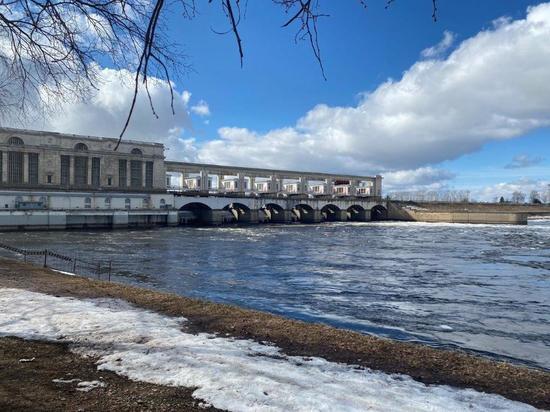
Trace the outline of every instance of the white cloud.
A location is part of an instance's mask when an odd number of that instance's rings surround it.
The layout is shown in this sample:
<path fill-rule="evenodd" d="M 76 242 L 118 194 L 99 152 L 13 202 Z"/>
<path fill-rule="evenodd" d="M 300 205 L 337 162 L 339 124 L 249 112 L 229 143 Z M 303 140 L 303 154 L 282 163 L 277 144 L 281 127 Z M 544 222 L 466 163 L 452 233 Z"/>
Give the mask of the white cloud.
<path fill-rule="evenodd" d="M 200 100 L 196 105 L 192 106 L 190 110 L 194 113 L 200 116 L 208 116 L 212 113 L 210 113 L 209 105 L 204 100 Z"/>
<path fill-rule="evenodd" d="M 519 191 L 524 193 L 528 199 L 528 197 L 531 191 L 537 191 L 539 194 L 547 197 L 550 196 L 550 190 L 549 188 L 550 180 L 541 180 L 525 178 L 510 182 L 503 182 L 479 188 L 472 190 L 472 198 L 481 201 L 491 201 L 498 199 L 502 196 L 506 199 L 510 199 L 513 192 Z"/>
<path fill-rule="evenodd" d="M 550 4 L 543 4 L 529 9 L 526 19 L 511 21 L 502 21 L 496 26 L 462 42 L 445 60 L 422 60 L 411 66 L 398 81 L 388 80 L 370 93 L 366 93 L 356 107 L 333 107 L 323 104 L 316 106 L 302 117 L 296 125 L 261 133 L 241 128 L 221 128 L 218 138 L 204 145 L 199 151 L 199 159 L 206 161 L 275 167 L 287 167 L 345 171 L 363 173 L 417 168 L 455 158 L 477 150 L 490 141 L 509 139 L 520 136 L 533 129 L 550 125 Z"/>
<path fill-rule="evenodd" d="M 454 173 L 447 170 L 430 167 L 423 167 L 418 169 L 389 172 L 384 175 L 384 183 L 386 190 L 399 190 L 404 189 L 408 190 L 427 189 L 431 189 L 435 190 L 444 188 L 449 180 L 454 179 L 456 175 Z"/>
<path fill-rule="evenodd" d="M 88 101 L 72 101 L 59 103 L 46 119 L 28 119 L 24 125 L 14 121 L 10 122 L 10 126 L 96 136 L 118 137 L 123 127 L 133 95 L 133 74 L 125 70 L 117 70 L 105 68 L 98 68 L 98 89 Z M 170 105 L 170 92 L 168 83 L 159 79 L 149 78 L 149 89 L 158 117 L 153 116 L 146 93 L 142 91 L 139 95 L 132 119 L 124 138 L 158 142 L 162 142 L 168 147 L 167 156 L 173 159 L 192 160 L 196 153 L 192 140 L 181 138 L 183 130 L 191 127 L 191 122 L 186 107 L 192 94 L 186 91 L 180 94 L 175 91 L 174 102 L 175 115 L 173 115 Z"/>
<path fill-rule="evenodd" d="M 184 105 L 185 106 L 187 107 L 191 98 L 192 94 L 192 93 L 186 90 L 184 90 L 181 94 L 181 98 Z"/>
<path fill-rule="evenodd" d="M 421 52 L 422 57 L 427 58 L 436 58 L 441 56 L 451 47 L 455 40 L 455 34 L 449 31 L 444 31 L 443 39 L 436 45 L 425 49 Z"/>

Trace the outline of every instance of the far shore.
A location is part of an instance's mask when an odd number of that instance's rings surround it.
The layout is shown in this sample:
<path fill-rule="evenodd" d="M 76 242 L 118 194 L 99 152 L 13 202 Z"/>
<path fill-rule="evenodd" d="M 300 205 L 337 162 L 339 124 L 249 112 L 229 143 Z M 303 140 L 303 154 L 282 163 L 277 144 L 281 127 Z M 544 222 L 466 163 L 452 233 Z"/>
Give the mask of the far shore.
<path fill-rule="evenodd" d="M 302 322 L 262 312 L 119 284 L 68 275 L 8 259 L 0 258 L 0 287 L 22 289 L 59 296 L 69 296 L 83 299 L 108 297 L 125 300 L 139 307 L 171 316 L 182 316 L 188 319 L 191 332 L 207 332 L 259 341 L 267 341 L 277 345 L 288 355 L 318 356 L 331 361 L 359 365 L 389 373 L 407 374 L 416 380 L 428 384 L 442 384 L 496 394 L 544 409 L 550 409 L 550 373 L 504 362 L 490 360 L 459 351 L 437 349 L 418 344 L 405 343 L 361 334 L 320 324 Z M 149 390 L 159 394 L 155 400 L 162 406 L 164 394 L 172 401 L 176 390 L 138 384 L 119 378 L 117 389 L 139 398 L 139 393 Z M 18 395 L 12 392 L 19 387 L 22 394 L 31 389 L 33 384 L 19 368 L 10 372 L 12 386 L 5 388 L 0 382 L 0 395 L 13 397 Z M 26 346 L 10 338 L 0 338 L 0 350 L 4 353 Z M 43 353 L 55 353 L 61 360 L 77 356 L 66 351 L 36 343 Z M 186 388 L 181 390 L 189 400 L 183 410 L 199 408 L 190 397 Z M 76 358 L 71 362 L 80 362 Z"/>

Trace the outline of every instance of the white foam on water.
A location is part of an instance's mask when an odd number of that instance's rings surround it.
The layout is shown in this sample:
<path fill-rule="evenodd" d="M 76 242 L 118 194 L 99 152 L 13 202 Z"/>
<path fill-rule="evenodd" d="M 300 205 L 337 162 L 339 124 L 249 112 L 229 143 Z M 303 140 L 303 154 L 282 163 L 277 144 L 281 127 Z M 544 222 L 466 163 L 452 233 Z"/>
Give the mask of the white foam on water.
<path fill-rule="evenodd" d="M 392 375 L 351 365 L 335 363 L 316 357 L 287 356 L 277 347 L 258 343 L 250 340 L 221 337 L 206 333 L 192 334 L 181 331 L 186 319 L 166 316 L 134 307 L 124 301 L 108 299 L 82 300 L 66 297 L 58 297 L 16 289 L 0 289 L 0 335 L 69 343 L 72 350 L 80 354 L 98 358 L 98 369 L 113 371 L 134 380 L 173 386 L 196 387 L 193 396 L 216 407 L 236 411 L 332 411 L 336 410 L 357 411 L 534 411 L 531 406 L 509 400 L 497 395 L 439 385 L 424 385 L 404 375 Z"/>

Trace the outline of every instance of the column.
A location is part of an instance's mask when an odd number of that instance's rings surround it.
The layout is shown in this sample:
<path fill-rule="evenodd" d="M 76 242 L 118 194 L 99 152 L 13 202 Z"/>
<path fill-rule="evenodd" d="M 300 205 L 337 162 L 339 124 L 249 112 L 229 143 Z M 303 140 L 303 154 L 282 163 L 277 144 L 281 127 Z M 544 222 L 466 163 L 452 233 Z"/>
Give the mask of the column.
<path fill-rule="evenodd" d="M 284 189 L 284 180 L 283 178 L 279 178 L 278 181 L 278 185 L 277 192 L 282 192 L 286 191 Z"/>
<path fill-rule="evenodd" d="M 92 185 L 92 157 L 88 157 L 87 164 L 87 185 L 91 187 Z"/>
<path fill-rule="evenodd" d="M 327 194 L 331 194 L 333 193 L 334 179 L 330 178 L 326 178 L 328 179 L 325 179 L 325 188 L 324 193 Z"/>
<path fill-rule="evenodd" d="M 179 180 L 180 184 L 180 190 L 184 190 L 187 189 L 185 180 L 187 176 L 186 173 L 187 173 L 185 170 L 179 173 L 181 173 Z"/>
<path fill-rule="evenodd" d="M 250 182 L 250 189 L 249 187 L 250 192 L 254 192 L 254 193 L 256 192 L 255 183 L 255 177 L 250 177 L 249 184 Z"/>
<path fill-rule="evenodd" d="M 220 174 L 217 175 L 218 181 L 217 179 L 218 192 L 223 192 L 224 188 L 223 183 L 224 175 Z"/>
<path fill-rule="evenodd" d="M 353 196 L 357 194 L 356 193 L 357 181 L 355 180 L 350 179 L 349 182 L 349 196 Z"/>
<path fill-rule="evenodd" d="M 74 178 L 75 174 L 74 165 L 74 156 L 69 156 L 69 186 L 75 185 L 74 184 Z"/>
<path fill-rule="evenodd" d="M 268 192 L 276 193 L 281 190 L 279 185 L 278 184 L 277 178 L 275 176 L 271 176 L 270 179 L 270 188 L 268 188 Z"/>
<path fill-rule="evenodd" d="M 373 190 L 374 193 L 371 195 L 375 196 L 380 197 L 382 196 L 382 176 L 380 175 L 376 175 L 375 178 Z"/>
<path fill-rule="evenodd" d="M 144 159 L 142 162 L 142 188 L 145 188 L 146 186 L 146 162 Z"/>
<path fill-rule="evenodd" d="M 5 183 L 8 181 L 8 153 L 7 151 L 3 151 L 2 154 L 2 182 Z"/>
<path fill-rule="evenodd" d="M 129 159 L 127 159 L 126 164 L 127 171 L 126 172 L 126 177 L 127 181 L 126 188 L 129 189 L 131 188 L 131 160 Z"/>
<path fill-rule="evenodd" d="M 238 182 L 237 191 L 241 191 L 243 192 L 245 191 L 244 186 L 244 175 L 240 173 L 238 173 L 237 176 Z"/>
<path fill-rule="evenodd" d="M 29 172 L 28 168 L 29 162 L 28 153 L 23 153 L 23 183 L 28 184 L 29 182 Z"/>
<path fill-rule="evenodd" d="M 308 186 L 308 182 L 307 178 L 303 177 L 300 177 L 298 180 L 298 193 L 301 194 L 307 194 L 309 190 Z"/>
<path fill-rule="evenodd" d="M 208 183 L 209 175 L 207 170 L 201 170 L 200 173 L 200 190 L 203 191 L 208 191 Z"/>

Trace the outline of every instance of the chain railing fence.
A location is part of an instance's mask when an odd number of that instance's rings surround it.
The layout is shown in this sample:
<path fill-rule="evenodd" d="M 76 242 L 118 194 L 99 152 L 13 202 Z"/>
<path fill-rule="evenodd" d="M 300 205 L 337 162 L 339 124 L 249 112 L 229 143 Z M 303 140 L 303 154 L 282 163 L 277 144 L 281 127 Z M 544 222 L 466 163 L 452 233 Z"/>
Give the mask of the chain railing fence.
<path fill-rule="evenodd" d="M 18 248 L 4 243 L 0 243 L 0 249 L 6 250 L 13 253 L 19 260 L 39 266 L 46 267 L 56 270 L 86 277 L 96 277 L 96 278 L 110 281 L 113 269 L 111 260 L 86 260 L 75 256 L 71 257 L 48 249 L 40 249 L 36 250 Z"/>

